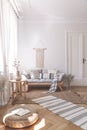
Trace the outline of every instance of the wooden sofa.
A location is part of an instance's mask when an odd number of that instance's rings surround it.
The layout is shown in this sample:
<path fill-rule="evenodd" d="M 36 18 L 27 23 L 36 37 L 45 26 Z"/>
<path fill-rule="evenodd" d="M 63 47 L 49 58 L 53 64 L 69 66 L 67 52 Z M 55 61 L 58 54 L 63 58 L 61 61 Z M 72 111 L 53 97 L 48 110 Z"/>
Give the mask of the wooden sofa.
<path fill-rule="evenodd" d="M 58 73 L 56 69 L 51 70 L 43 69 L 44 70 L 40 69 L 34 69 L 36 70 L 31 70 L 27 71 L 26 77 L 27 79 L 28 88 L 34 86 L 46 86 L 50 87 L 51 86 L 54 79 L 57 78 L 58 82 L 57 81 L 57 85 L 61 92 L 63 90 L 64 78 L 63 80 L 64 73 L 59 72 Z"/>
<path fill-rule="evenodd" d="M 52 83 L 52 81 L 36 81 L 30 80 L 27 82 L 28 86 L 28 87 L 37 86 L 46 86 L 50 87 Z M 64 79 L 60 80 L 62 81 L 57 82 L 57 86 L 61 92 L 63 89 Z"/>

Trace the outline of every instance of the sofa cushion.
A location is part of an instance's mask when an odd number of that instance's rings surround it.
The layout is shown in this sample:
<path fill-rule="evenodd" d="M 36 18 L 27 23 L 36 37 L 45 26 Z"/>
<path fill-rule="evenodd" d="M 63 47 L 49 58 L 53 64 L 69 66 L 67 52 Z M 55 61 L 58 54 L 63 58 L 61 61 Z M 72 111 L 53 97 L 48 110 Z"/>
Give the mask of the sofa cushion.
<path fill-rule="evenodd" d="M 56 78 L 57 78 L 58 81 L 61 81 L 63 79 L 64 75 L 64 73 L 58 73 Z"/>
<path fill-rule="evenodd" d="M 31 76 L 29 71 L 24 71 L 21 73 L 23 74 L 21 75 L 26 77 L 26 79 L 31 79 Z"/>
<path fill-rule="evenodd" d="M 54 79 L 54 73 L 49 73 L 49 79 Z"/>
<path fill-rule="evenodd" d="M 41 69 L 35 69 L 30 71 L 31 79 L 40 79 L 40 77 Z"/>
<path fill-rule="evenodd" d="M 29 73 L 25 75 L 27 79 L 31 79 L 31 77 L 30 73 Z"/>
<path fill-rule="evenodd" d="M 49 79 L 49 74 L 47 73 L 43 73 L 43 79 Z"/>
<path fill-rule="evenodd" d="M 40 79 L 54 79 L 54 74 L 52 73 L 40 73 Z"/>
<path fill-rule="evenodd" d="M 28 70 L 26 75 L 25 75 L 27 79 L 42 79 L 46 80 L 47 79 L 51 79 L 52 80 L 56 78 L 57 78 L 60 82 L 62 78 L 64 74 L 65 73 L 60 73 L 59 70 L 55 69 L 31 69 L 29 70 Z"/>
<path fill-rule="evenodd" d="M 50 79 L 55 79 L 57 74 L 58 72 L 59 74 L 59 70 L 55 69 L 48 69 L 48 72 L 50 76 Z"/>

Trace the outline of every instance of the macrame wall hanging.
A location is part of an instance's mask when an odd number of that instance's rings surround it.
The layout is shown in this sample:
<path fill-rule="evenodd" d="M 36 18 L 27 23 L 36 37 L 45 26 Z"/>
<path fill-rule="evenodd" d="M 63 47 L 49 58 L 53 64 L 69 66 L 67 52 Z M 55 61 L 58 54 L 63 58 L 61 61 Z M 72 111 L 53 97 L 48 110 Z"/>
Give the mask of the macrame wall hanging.
<path fill-rule="evenodd" d="M 36 52 L 36 67 L 39 68 L 43 68 L 44 66 L 44 50 L 46 50 L 46 48 L 34 48 Z"/>

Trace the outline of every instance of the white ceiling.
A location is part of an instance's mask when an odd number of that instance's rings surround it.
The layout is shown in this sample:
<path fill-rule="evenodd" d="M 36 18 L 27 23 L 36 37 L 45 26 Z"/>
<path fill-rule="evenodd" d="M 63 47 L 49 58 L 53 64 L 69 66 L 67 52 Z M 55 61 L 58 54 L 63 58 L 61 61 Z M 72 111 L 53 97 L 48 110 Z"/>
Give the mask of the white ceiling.
<path fill-rule="evenodd" d="M 87 0 L 13 0 L 14 1 L 18 11 L 18 15 L 19 15 L 21 19 L 28 20 L 47 20 L 64 21 L 76 21 L 87 22 Z M 13 1 L 11 0 L 9 0 L 11 1 Z"/>

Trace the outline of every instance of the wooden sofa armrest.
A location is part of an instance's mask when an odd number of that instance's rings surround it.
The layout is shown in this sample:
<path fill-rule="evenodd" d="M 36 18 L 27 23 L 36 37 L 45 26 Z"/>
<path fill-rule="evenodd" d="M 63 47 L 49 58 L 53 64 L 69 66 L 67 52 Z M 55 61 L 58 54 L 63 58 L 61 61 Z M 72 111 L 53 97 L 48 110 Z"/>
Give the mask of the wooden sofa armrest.
<path fill-rule="evenodd" d="M 63 90 L 62 86 L 63 86 L 65 80 L 64 79 L 62 80 L 61 81 L 57 83 L 57 87 L 62 91 Z"/>

